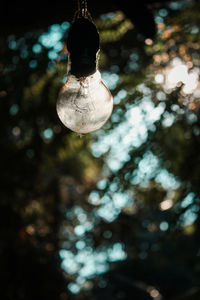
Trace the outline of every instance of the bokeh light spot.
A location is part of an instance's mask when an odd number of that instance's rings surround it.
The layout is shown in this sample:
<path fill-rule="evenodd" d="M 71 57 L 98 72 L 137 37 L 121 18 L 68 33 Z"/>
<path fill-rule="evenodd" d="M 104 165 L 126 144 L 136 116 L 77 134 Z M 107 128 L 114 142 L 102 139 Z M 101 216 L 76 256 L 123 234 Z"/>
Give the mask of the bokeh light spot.
<path fill-rule="evenodd" d="M 168 222 L 164 221 L 160 223 L 160 230 L 163 231 L 167 231 L 169 227 L 169 226 Z"/>
<path fill-rule="evenodd" d="M 50 128 L 45 129 L 42 133 L 42 136 L 46 139 L 51 139 L 52 138 L 54 134 L 52 129 Z"/>
<path fill-rule="evenodd" d="M 19 110 L 19 106 L 17 104 L 13 104 L 10 108 L 9 113 L 14 116 L 15 115 L 17 114 Z"/>

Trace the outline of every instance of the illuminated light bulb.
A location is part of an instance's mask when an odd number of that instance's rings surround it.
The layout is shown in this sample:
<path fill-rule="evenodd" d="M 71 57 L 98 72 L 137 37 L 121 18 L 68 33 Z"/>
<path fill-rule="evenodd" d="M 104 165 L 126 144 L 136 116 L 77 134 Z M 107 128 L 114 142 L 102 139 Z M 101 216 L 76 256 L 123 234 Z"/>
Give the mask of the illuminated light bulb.
<path fill-rule="evenodd" d="M 113 106 L 113 98 L 110 92 L 106 87 L 102 81 L 100 72 L 97 70 L 95 73 L 85 78 L 78 79 L 73 75 L 69 75 L 69 76 L 59 95 L 57 103 L 57 112 L 60 119 L 64 125 L 73 131 L 80 133 L 87 133 L 95 131 L 101 128 L 108 120 L 112 112 Z"/>
<path fill-rule="evenodd" d="M 99 51 L 99 36 L 96 27 L 90 19 L 87 11 L 80 10 L 76 15 L 78 16 L 70 28 L 67 41 L 67 46 L 70 62 L 70 70 L 68 73 L 67 80 L 59 94 L 56 107 L 58 115 L 61 121 L 65 126 L 73 131 L 81 134 L 95 131 L 99 129 L 107 122 L 111 115 L 113 108 L 113 98 L 110 92 L 101 79 L 101 75 L 97 67 L 97 59 Z"/>

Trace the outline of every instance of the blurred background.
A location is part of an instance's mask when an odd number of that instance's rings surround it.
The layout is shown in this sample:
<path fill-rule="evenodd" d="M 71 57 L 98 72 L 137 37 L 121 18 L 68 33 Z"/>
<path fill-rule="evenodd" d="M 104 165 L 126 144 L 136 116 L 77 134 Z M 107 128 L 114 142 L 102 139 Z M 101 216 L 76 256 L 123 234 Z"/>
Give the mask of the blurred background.
<path fill-rule="evenodd" d="M 73 15 L 77 7 L 77 1 L 70 1 L 13 3 L 3 1 L 0 13 L 0 150 L 1 156 L 0 193 L 0 296 L 2 300 L 29 300 L 36 299 L 69 300 L 73 299 L 102 300 L 132 299 L 139 300 L 200 300 L 200 221 L 199 217 L 200 203 L 200 122 L 199 118 L 200 104 L 200 31 L 200 1 L 184 0 L 177 1 L 141 0 L 134 4 L 125 1 L 88 1 L 88 6 L 100 34 L 101 46 L 99 65 L 103 80 L 114 96 L 114 110 L 110 120 L 100 131 L 80 137 L 63 126 L 57 116 L 55 107 L 59 90 L 67 78 L 67 55 L 64 47 Z"/>

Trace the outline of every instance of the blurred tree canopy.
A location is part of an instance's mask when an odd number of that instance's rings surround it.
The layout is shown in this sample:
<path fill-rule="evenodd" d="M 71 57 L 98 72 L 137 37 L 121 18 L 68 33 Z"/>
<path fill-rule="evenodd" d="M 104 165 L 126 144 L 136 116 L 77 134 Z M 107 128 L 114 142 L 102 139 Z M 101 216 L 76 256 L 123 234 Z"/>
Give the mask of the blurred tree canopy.
<path fill-rule="evenodd" d="M 199 73 L 200 5 L 198 1 L 152 1 L 154 9 L 154 20 L 157 32 L 155 37 L 142 35 L 127 12 L 115 9 L 111 12 L 102 14 L 95 19 L 101 37 L 101 51 L 99 66 L 104 81 L 114 96 L 114 110 L 110 121 L 99 131 L 81 138 L 62 126 L 56 114 L 55 105 L 58 93 L 67 75 L 67 57 L 64 46 L 70 24 L 69 20 L 33 31 L 29 30 L 23 34 L 11 33 L 0 39 L 0 107 L 1 132 L 0 139 L 1 150 L 0 245 L 0 266 L 1 298 L 10 300 L 52 299 L 113 299 L 198 300 L 200 295 L 200 242 L 199 237 L 200 223 L 199 219 L 200 199 L 200 135 L 199 104 L 200 90 Z M 145 28 L 149 25 L 144 20 Z"/>

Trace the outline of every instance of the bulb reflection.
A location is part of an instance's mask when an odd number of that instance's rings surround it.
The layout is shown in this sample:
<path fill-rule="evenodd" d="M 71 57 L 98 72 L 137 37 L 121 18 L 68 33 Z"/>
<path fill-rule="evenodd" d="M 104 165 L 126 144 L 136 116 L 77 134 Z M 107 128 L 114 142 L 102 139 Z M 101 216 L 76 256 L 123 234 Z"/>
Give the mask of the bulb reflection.
<path fill-rule="evenodd" d="M 77 78 L 76 76 L 69 74 L 68 78 L 66 82 L 60 92 L 57 103 L 57 112 L 60 119 L 64 125 L 73 131 L 79 133 L 87 133 L 95 131 L 101 128 L 108 120 L 112 112 L 113 108 L 113 98 L 110 92 L 107 88 L 102 81 L 100 72 L 98 70 L 93 74 L 89 76 Z"/>

